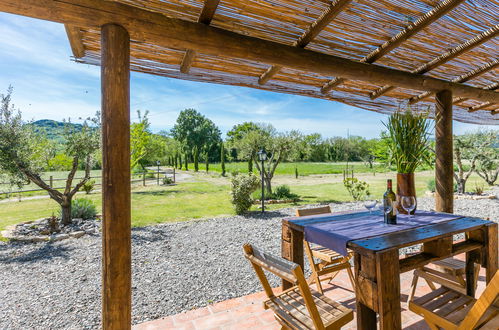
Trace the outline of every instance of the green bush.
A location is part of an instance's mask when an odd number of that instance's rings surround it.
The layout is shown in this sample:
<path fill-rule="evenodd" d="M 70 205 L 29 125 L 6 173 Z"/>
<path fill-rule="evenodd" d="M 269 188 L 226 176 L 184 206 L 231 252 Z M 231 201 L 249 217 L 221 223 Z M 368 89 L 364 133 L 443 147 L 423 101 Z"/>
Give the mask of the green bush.
<path fill-rule="evenodd" d="M 89 219 L 95 219 L 95 218 L 97 214 L 96 207 L 95 205 L 91 200 L 83 198 L 80 198 L 72 200 L 71 205 L 71 216 L 74 220 L 74 218 Z"/>
<path fill-rule="evenodd" d="M 162 182 L 164 185 L 171 184 L 173 183 L 173 179 L 171 177 L 165 176 L 164 178 L 163 176 Z"/>
<path fill-rule="evenodd" d="M 259 187 L 260 183 L 259 178 L 252 174 L 246 175 L 240 174 L 236 174 L 231 177 L 231 202 L 235 208 L 236 214 L 243 214 L 249 210 L 251 206 L 253 201 L 251 197 L 252 193 Z"/>
<path fill-rule="evenodd" d="M 346 178 L 343 182 L 345 187 L 353 198 L 357 201 L 362 200 L 365 196 L 370 194 L 369 191 L 369 186 L 366 182 L 358 180 L 357 178 Z"/>
<path fill-rule="evenodd" d="M 428 179 L 427 186 L 428 191 L 435 192 L 436 190 L 435 178 L 434 180 L 433 178 L 429 180 Z M 456 192 L 457 192 L 457 184 L 458 183 L 454 182 L 453 187 L 453 191 Z"/>
<path fill-rule="evenodd" d="M 275 199 L 282 199 L 280 200 L 289 199 L 297 199 L 298 197 L 299 196 L 291 192 L 290 187 L 286 185 L 279 185 L 275 190 L 275 195 L 277 198 Z"/>
<path fill-rule="evenodd" d="M 95 186 L 95 180 L 91 179 L 92 180 L 88 180 L 82 187 L 83 191 L 85 191 L 86 194 L 89 194 L 94 190 Z"/>
<path fill-rule="evenodd" d="M 427 187 L 428 191 L 435 192 L 435 179 L 429 179 L 427 183 Z"/>

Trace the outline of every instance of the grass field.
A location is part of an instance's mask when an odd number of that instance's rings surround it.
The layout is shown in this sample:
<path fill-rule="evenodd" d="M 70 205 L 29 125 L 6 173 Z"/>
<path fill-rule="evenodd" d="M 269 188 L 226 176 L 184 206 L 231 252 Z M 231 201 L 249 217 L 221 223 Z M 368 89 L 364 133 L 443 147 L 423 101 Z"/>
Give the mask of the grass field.
<path fill-rule="evenodd" d="M 233 208 L 230 202 L 230 189 L 227 178 L 199 174 L 194 176 L 195 182 L 183 182 L 173 186 L 134 186 L 132 193 L 132 226 L 142 226 L 167 222 L 173 222 L 234 214 Z M 314 203 L 329 203 L 351 201 L 352 199 L 342 184 L 342 175 L 320 175 L 296 178 L 282 175 L 276 177 L 273 182 L 274 188 L 281 184 L 286 184 L 291 187 L 291 191 L 299 195 L 301 200 L 292 204 L 276 204 L 267 206 L 268 210 Z M 8 225 L 58 214 L 58 204 L 50 199 L 28 199 L 18 202 L 0 203 L 0 231 Z M 375 174 L 359 174 L 358 178 L 369 183 L 371 194 L 376 198 L 380 198 L 386 189 L 386 180 L 390 178 L 395 179 L 395 172 Z M 416 174 L 416 189 L 419 197 L 425 193 L 427 181 L 433 177 L 432 171 L 427 171 Z M 100 192 L 88 195 L 77 195 L 93 200 L 98 207 L 99 212 L 102 201 Z M 469 179 L 467 187 L 470 191 L 477 184 L 483 185 L 482 179 L 475 175 Z M 257 206 L 253 206 L 253 210 L 257 211 Z"/>
<path fill-rule="evenodd" d="M 309 162 L 293 162 L 291 163 L 280 163 L 276 170 L 276 175 L 295 175 L 295 167 L 297 168 L 300 176 L 304 176 L 316 174 L 341 174 L 348 164 L 345 163 L 327 163 L 323 162 L 319 163 Z M 389 170 L 385 165 L 376 164 L 371 170 L 367 165 L 362 162 L 349 162 L 349 169 L 353 168 L 355 173 L 389 172 Z M 248 173 L 248 166 L 247 162 L 234 162 L 232 163 L 226 163 L 225 165 L 227 173 L 235 172 L 244 173 Z M 220 162 L 215 164 L 210 164 L 209 171 L 221 173 L 221 166 Z M 199 163 L 199 171 L 205 171 L 205 164 Z M 189 164 L 189 170 L 193 170 L 195 165 Z M 253 171 L 258 173 L 256 166 L 253 164 Z"/>

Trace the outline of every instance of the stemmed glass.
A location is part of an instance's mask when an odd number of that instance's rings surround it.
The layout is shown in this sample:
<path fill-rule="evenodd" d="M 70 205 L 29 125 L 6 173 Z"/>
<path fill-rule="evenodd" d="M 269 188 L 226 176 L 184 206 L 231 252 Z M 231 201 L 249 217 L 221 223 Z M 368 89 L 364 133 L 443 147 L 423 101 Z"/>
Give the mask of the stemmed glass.
<path fill-rule="evenodd" d="M 416 205 L 416 198 L 413 196 L 401 196 L 401 205 L 403 208 L 408 214 L 408 215 L 409 222 L 413 222 L 410 220 L 412 219 L 411 212 L 415 209 Z"/>
<path fill-rule="evenodd" d="M 384 215 L 383 224 L 384 226 L 388 226 L 388 225 L 384 220 L 389 213 L 393 210 L 393 204 L 391 201 L 387 201 L 389 202 L 385 205 L 384 203 L 380 203 L 379 208 L 379 209 L 382 213 Z"/>
<path fill-rule="evenodd" d="M 364 199 L 364 205 L 369 211 L 370 216 L 372 213 L 372 209 L 377 205 L 378 201 L 373 199 L 372 199 L 370 195 L 366 195 Z"/>

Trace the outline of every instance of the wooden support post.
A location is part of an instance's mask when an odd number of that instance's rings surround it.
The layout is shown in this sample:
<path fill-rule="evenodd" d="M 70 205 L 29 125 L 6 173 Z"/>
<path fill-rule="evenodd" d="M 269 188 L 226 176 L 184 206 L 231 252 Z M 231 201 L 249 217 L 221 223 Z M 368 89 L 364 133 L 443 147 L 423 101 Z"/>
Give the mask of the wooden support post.
<path fill-rule="evenodd" d="M 50 188 L 53 188 L 53 177 L 51 174 L 50 179 L 50 184 L 49 182 Z"/>
<path fill-rule="evenodd" d="M 130 90 L 129 84 L 130 70 L 130 39 L 127 30 L 118 24 L 104 24 L 101 31 L 101 77 L 102 99 L 102 125 L 103 165 L 102 176 L 103 206 L 102 241 L 103 245 L 102 270 L 102 326 L 103 330 L 114 329 L 131 329 L 131 219 L 130 158 Z"/>
<path fill-rule="evenodd" d="M 176 183 L 176 180 L 175 167 L 173 167 L 173 183 Z"/>
<path fill-rule="evenodd" d="M 435 178 L 436 185 L 435 202 L 435 207 L 436 211 L 453 213 L 453 203 L 454 199 L 453 192 L 453 148 L 452 115 L 452 92 L 448 90 L 444 90 L 436 93 L 435 120 L 435 132 L 436 144 L 435 149 L 436 155 Z"/>
<path fill-rule="evenodd" d="M 146 171 L 144 171 L 142 175 L 143 186 L 146 186 Z"/>

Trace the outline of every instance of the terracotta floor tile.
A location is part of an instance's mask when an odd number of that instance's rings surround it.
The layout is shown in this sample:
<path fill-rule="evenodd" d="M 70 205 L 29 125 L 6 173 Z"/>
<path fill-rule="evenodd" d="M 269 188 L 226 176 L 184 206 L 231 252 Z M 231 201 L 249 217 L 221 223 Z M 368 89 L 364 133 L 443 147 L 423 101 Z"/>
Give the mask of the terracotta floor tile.
<path fill-rule="evenodd" d="M 261 330 L 280 329 L 279 324 L 275 321 L 272 311 L 264 311 L 262 303 L 266 298 L 264 291 L 225 301 L 202 308 L 184 313 L 134 326 L 134 330 L 184 329 L 221 329 L 225 330 L 234 329 L 256 329 Z M 323 286 L 325 295 L 355 310 L 355 296 L 352 290 L 346 272 L 342 272 L 329 284 L 324 282 Z M 425 330 L 430 329 L 420 316 L 408 310 L 406 301 L 409 294 L 412 280 L 412 271 L 401 275 L 401 304 L 403 325 L 404 329 L 417 330 Z M 424 281 L 420 279 L 416 292 L 416 298 L 432 291 Z M 481 294 L 485 286 L 485 275 L 482 268 L 480 275 L 477 296 Z M 353 330 L 357 328 L 355 320 L 347 325 L 342 330 Z"/>

